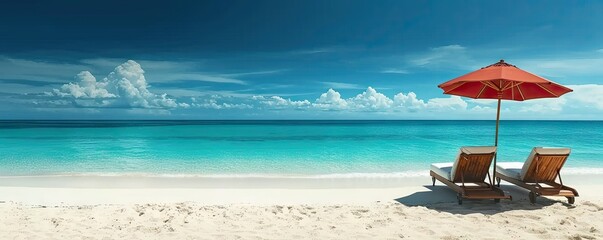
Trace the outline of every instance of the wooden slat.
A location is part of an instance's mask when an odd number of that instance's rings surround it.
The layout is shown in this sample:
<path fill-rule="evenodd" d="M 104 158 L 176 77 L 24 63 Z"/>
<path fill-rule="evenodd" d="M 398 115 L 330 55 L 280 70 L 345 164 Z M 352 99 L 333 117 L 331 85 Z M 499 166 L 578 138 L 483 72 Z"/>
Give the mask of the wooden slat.
<path fill-rule="evenodd" d="M 532 162 L 528 169 L 526 176 L 524 176 L 524 181 L 529 182 L 554 182 L 558 176 L 558 172 L 560 171 L 567 159 L 569 155 L 544 155 L 536 154 L 535 158 Z"/>
<path fill-rule="evenodd" d="M 490 166 L 494 156 L 494 153 L 488 154 L 469 154 L 461 153 L 454 176 L 453 182 L 457 183 L 468 182 L 478 182 L 482 183 L 485 179 L 490 168 Z"/>

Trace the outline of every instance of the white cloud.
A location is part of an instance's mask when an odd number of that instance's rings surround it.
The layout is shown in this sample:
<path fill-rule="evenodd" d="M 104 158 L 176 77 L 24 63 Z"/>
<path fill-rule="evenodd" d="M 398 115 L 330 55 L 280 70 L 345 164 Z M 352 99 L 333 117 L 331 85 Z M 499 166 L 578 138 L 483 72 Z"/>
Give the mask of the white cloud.
<path fill-rule="evenodd" d="M 285 106 L 302 107 L 307 106 L 311 103 L 307 100 L 297 101 L 293 101 L 290 99 L 285 99 L 281 97 L 277 96 L 274 96 L 270 98 L 269 104 L 273 104 L 276 106 Z"/>
<path fill-rule="evenodd" d="M 90 72 L 84 71 L 80 73 L 76 76 L 76 82 L 65 84 L 59 89 L 54 89 L 53 94 L 60 97 L 73 98 L 79 101 L 74 101 L 77 105 L 85 107 L 91 107 L 122 106 L 148 108 L 166 108 L 187 107 L 187 105 L 177 103 L 175 99 L 170 98 L 165 94 L 156 94 L 149 91 L 149 87 L 145 78 L 143 69 L 137 62 L 130 60 L 118 66 L 105 78 L 99 82 Z M 95 99 L 98 101 L 90 101 Z"/>
<path fill-rule="evenodd" d="M 349 99 L 352 104 L 351 105 L 357 110 L 384 110 L 390 108 L 392 105 L 393 101 L 389 98 L 383 94 L 378 92 L 373 88 L 369 86 L 366 91 L 362 93 L 351 99 Z"/>
<path fill-rule="evenodd" d="M 35 106 L 53 105 L 59 107 L 74 105 L 90 108 L 115 107 L 158 109 L 171 109 L 175 108 L 188 109 L 197 108 L 222 110 L 226 109 L 287 110 L 322 111 L 326 110 L 349 113 L 364 112 L 389 113 L 391 117 L 396 114 L 417 113 L 412 116 L 441 116 L 440 112 L 450 112 L 452 116 L 462 116 L 466 113 L 472 113 L 482 118 L 490 115 L 496 108 L 496 100 L 483 100 L 465 99 L 455 96 L 426 99 L 421 99 L 413 92 L 396 94 L 391 98 L 371 87 L 359 94 L 346 98 L 334 89 L 356 89 L 361 87 L 356 84 L 339 82 L 320 82 L 330 88 L 313 100 L 287 98 L 282 93 L 271 96 L 261 96 L 239 92 L 180 89 L 166 89 L 163 94 L 153 93 L 145 77 L 145 72 L 137 62 L 130 60 L 118 66 L 106 77 L 99 80 L 88 71 L 82 71 L 75 77 L 75 81 L 63 85 L 50 92 L 45 92 L 46 100 L 35 101 Z M 559 98 L 541 99 L 521 102 L 505 101 L 504 108 L 514 115 L 504 114 L 512 118 L 533 118 L 535 112 L 544 116 L 579 116 L 583 114 L 596 117 L 603 109 L 603 84 L 584 84 L 582 85 L 567 85 L 575 91 Z M 259 74 L 270 74 L 278 71 L 259 72 L 241 73 L 232 75 L 224 74 L 213 76 L 192 73 L 171 74 L 168 80 L 162 79 L 158 81 L 170 81 L 178 79 L 198 80 L 202 81 L 241 84 L 247 83 L 230 77 Z M 457 45 L 452 45 L 432 49 L 432 56 L 424 58 L 418 63 L 433 64 L 441 64 L 449 61 L 446 54 L 457 51 L 466 51 L 464 47 Z M 166 92 L 178 96 L 178 100 L 167 95 Z M 170 63 L 157 63 L 158 66 L 166 66 Z M 95 64 L 107 64 L 96 61 Z M 559 65 L 544 65 L 552 67 Z"/>
<path fill-rule="evenodd" d="M 466 101 L 464 101 L 461 97 L 457 96 L 451 96 L 447 98 L 433 98 L 428 100 L 427 104 L 426 104 L 428 108 L 432 109 L 443 110 L 462 110 L 466 109 L 468 105 Z"/>
<path fill-rule="evenodd" d="M 199 108 L 214 109 L 249 109 L 253 108 L 253 106 L 248 104 L 242 103 L 238 103 L 220 102 L 218 101 L 224 98 L 221 96 L 215 95 L 211 95 L 208 99 L 204 99 L 198 100 L 197 98 L 193 97 L 191 98 L 191 102 L 190 106 L 193 107 Z"/>
<path fill-rule="evenodd" d="M 566 98 L 551 98 L 549 99 L 534 99 L 524 102 L 520 102 L 521 106 L 519 110 L 521 112 L 544 113 L 559 112 L 563 110 L 563 107 L 567 101 Z M 514 104 L 517 105 L 517 103 Z"/>
<path fill-rule="evenodd" d="M 404 93 L 399 93 L 394 96 L 394 107 L 404 108 L 409 110 L 412 111 L 416 111 L 425 107 L 426 105 L 424 101 L 417 98 L 416 94 L 413 92 L 409 92 L 409 93 L 405 95 Z"/>
<path fill-rule="evenodd" d="M 599 110 L 603 110 L 603 85 L 597 84 L 586 84 L 582 85 L 566 85 L 575 91 L 562 96 L 561 98 L 565 98 L 569 104 L 576 106 L 576 105 L 589 108 L 594 108 Z"/>
<path fill-rule="evenodd" d="M 478 105 L 471 108 L 470 111 L 475 112 L 482 112 L 486 113 L 495 112 L 495 109 L 487 106 L 480 106 Z"/>
<path fill-rule="evenodd" d="M 266 97 L 262 96 L 253 96 L 252 99 L 257 101 L 264 105 L 268 106 L 269 107 L 279 109 L 291 107 L 294 108 L 306 108 L 310 106 L 311 104 L 308 100 L 294 101 L 290 99 L 285 99 L 279 96 Z"/>
<path fill-rule="evenodd" d="M 480 105 L 490 105 L 498 103 L 496 99 L 468 99 L 467 101 L 471 103 L 474 103 Z"/>
<path fill-rule="evenodd" d="M 348 107 L 348 102 L 345 100 L 341 98 L 341 94 L 331 88 L 326 92 L 322 94 L 321 94 L 319 98 L 315 100 L 314 106 L 321 109 L 344 109 Z"/>
<path fill-rule="evenodd" d="M 396 94 L 392 99 L 369 86 L 364 92 L 349 98 L 343 98 L 341 94 L 333 89 L 329 89 L 312 102 L 305 100 L 295 101 L 275 96 L 271 97 L 255 96 L 253 99 L 268 109 L 275 109 L 298 108 L 303 105 L 306 110 L 327 110 L 345 112 L 360 112 L 405 113 L 416 113 L 421 116 L 437 116 L 436 113 L 449 112 L 451 116 L 456 116 L 460 118 L 467 118 L 464 114 L 470 113 L 472 117 L 487 118 L 496 110 L 496 100 L 481 100 L 465 99 L 458 96 L 451 96 L 439 98 L 421 99 L 413 92 Z M 603 85 L 589 84 L 585 85 L 567 85 L 575 91 L 558 98 L 538 99 L 520 102 L 514 101 L 503 101 L 503 111 L 508 112 L 504 117 L 508 119 L 521 118 L 533 119 L 536 113 L 546 117 L 573 115 L 586 113 L 590 115 L 600 113 L 603 108 Z M 293 102 L 301 103 L 296 106 Z"/>
<path fill-rule="evenodd" d="M 68 96 L 70 95 L 76 98 L 112 98 L 116 97 L 116 95 L 109 93 L 107 89 L 108 81 L 97 82 L 95 77 L 88 71 L 82 71 L 75 77 L 76 83 L 71 83 L 65 84 L 59 89 L 54 89 L 54 93 L 59 96 Z"/>
<path fill-rule="evenodd" d="M 433 111 L 466 110 L 468 105 L 463 99 L 457 96 L 453 96 L 446 98 L 437 98 L 429 99 L 427 102 L 418 98 L 414 92 L 410 92 L 407 94 L 399 93 L 394 96 L 393 100 L 369 86 L 364 92 L 350 98 L 342 98 L 341 94 L 333 89 L 329 89 L 327 92 L 323 93 L 312 104 L 309 100 L 294 101 L 275 96 L 268 98 L 261 96 L 256 96 L 252 98 L 269 107 L 277 106 L 282 109 L 285 106 L 289 106 L 298 107 L 303 106 L 309 109 L 346 111 L 355 112 L 361 111 L 380 112 L 417 112 L 422 110 Z"/>

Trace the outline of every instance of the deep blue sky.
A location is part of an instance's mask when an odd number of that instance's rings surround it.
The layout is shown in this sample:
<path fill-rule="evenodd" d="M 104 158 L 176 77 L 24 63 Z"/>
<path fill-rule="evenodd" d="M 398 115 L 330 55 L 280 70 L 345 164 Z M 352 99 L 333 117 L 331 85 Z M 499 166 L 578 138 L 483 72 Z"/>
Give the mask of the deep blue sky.
<path fill-rule="evenodd" d="M 0 118 L 65 119 L 284 119 L 331 119 L 490 119 L 493 115 L 492 103 L 443 96 L 437 84 L 494 62 L 502 58 L 522 68 L 574 88 L 575 92 L 560 99 L 532 101 L 523 103 L 505 103 L 503 119 L 603 119 L 603 2 L 593 1 L 170 1 L 166 2 L 142 1 L 22 1 L 3 4 L 0 10 L 0 112 Z"/>

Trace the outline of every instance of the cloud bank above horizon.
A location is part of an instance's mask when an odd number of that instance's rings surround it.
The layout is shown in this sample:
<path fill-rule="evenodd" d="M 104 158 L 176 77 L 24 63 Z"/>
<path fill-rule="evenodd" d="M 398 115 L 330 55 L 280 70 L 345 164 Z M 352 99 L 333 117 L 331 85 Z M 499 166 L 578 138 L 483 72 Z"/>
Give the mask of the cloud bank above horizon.
<path fill-rule="evenodd" d="M 176 96 L 166 93 L 153 91 L 152 81 L 148 81 L 142 66 L 137 61 L 128 60 L 113 69 L 106 77 L 98 78 L 89 71 L 82 71 L 74 77 L 74 81 L 63 84 L 59 87 L 28 95 L 37 97 L 34 103 L 36 108 L 45 110 L 86 109 L 101 115 L 104 109 L 119 109 L 132 110 L 136 113 L 144 113 L 152 115 L 171 115 L 188 114 L 206 111 L 237 111 L 239 118 L 256 117 L 260 114 L 267 118 L 286 118 L 280 113 L 287 113 L 298 118 L 302 118 L 304 111 L 308 116 L 321 117 L 315 114 L 326 113 L 326 118 L 384 118 L 388 119 L 423 118 L 439 119 L 446 116 L 453 118 L 476 119 L 484 118 L 489 119 L 495 111 L 495 100 L 477 100 L 451 96 L 423 99 L 412 91 L 395 93 L 391 98 L 368 85 L 363 92 L 346 98 L 334 88 L 330 88 L 314 98 L 294 98 L 284 96 L 255 94 L 241 95 L 199 93 L 194 91 Z M 502 111 L 521 116 L 529 116 L 535 114 L 557 116 L 584 111 L 603 113 L 603 85 L 593 84 L 567 85 L 575 91 L 556 99 L 541 99 L 522 102 L 505 102 Z"/>

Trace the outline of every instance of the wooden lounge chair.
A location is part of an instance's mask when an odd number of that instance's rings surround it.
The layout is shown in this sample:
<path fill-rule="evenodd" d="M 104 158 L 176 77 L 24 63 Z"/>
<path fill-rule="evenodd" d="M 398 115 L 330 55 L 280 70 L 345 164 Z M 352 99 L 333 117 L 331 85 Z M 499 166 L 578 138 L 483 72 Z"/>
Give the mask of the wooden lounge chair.
<path fill-rule="evenodd" d="M 530 154 L 525 162 L 501 162 L 496 164 L 496 179 L 499 186 L 501 179 L 519 186 L 530 191 L 529 196 L 530 203 L 535 203 L 536 197 L 541 195 L 548 196 L 562 196 L 567 198 L 569 203 L 573 204 L 578 193 L 575 189 L 564 185 L 560 175 L 560 171 L 569 156 L 570 152 L 570 148 L 551 148 L 535 147 Z M 559 177 L 559 184 L 555 181 Z"/>
<path fill-rule="evenodd" d="M 489 172 L 490 166 L 496 152 L 496 147 L 492 146 L 480 147 L 461 147 L 457 158 L 454 162 L 444 163 L 435 163 L 431 165 L 430 175 L 434 186 L 436 179 L 448 186 L 457 193 L 458 204 L 462 204 L 463 199 L 493 199 L 498 202 L 502 199 L 511 199 L 511 196 L 507 195 L 493 184 Z M 488 182 L 484 182 L 486 177 L 488 177 Z"/>

